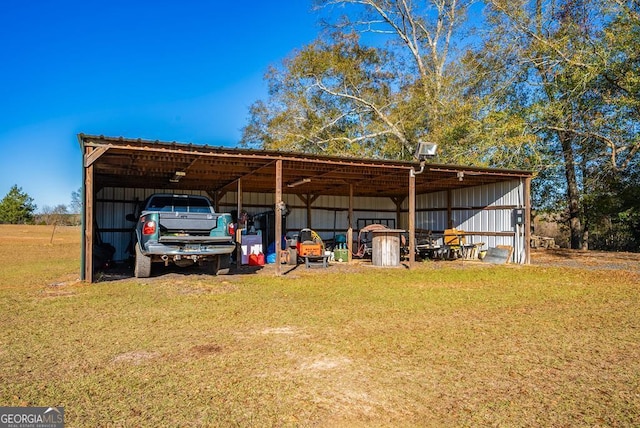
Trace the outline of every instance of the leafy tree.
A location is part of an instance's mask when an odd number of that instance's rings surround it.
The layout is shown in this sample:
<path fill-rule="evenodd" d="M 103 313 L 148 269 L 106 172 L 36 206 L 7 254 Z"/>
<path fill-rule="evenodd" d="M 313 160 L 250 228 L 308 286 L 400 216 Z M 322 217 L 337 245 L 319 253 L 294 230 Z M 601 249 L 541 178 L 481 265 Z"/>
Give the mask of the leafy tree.
<path fill-rule="evenodd" d="M 390 53 L 376 49 L 362 46 L 357 35 L 353 34 L 344 37 L 337 35 L 330 43 L 318 41 L 306 47 L 293 57 L 284 62 L 284 71 L 272 69 L 268 76 L 271 97 L 268 103 L 258 101 L 252 108 L 252 120 L 244 132 L 244 141 L 272 149 L 377 157 L 403 157 L 410 150 L 407 133 L 411 118 L 399 118 L 394 107 L 403 100 L 391 90 L 395 82 L 394 76 L 385 69 Z"/>
<path fill-rule="evenodd" d="M 536 136 L 528 131 L 526 117 L 511 114 L 510 101 L 504 92 L 497 96 L 483 82 L 487 79 L 477 68 L 473 55 L 463 56 L 461 47 L 467 38 L 466 13 L 473 1 L 430 0 L 425 2 L 412 2 L 380 0 L 326 0 L 316 2 L 318 12 L 325 16 L 326 32 L 318 40 L 296 52 L 278 67 L 272 67 L 265 76 L 269 86 L 269 99 L 258 101 L 251 106 L 249 123 L 243 130 L 242 145 L 270 149 L 409 160 L 418 141 L 433 141 L 439 144 L 438 161 L 486 166 L 538 169 L 541 159 L 536 149 Z"/>
<path fill-rule="evenodd" d="M 624 13 L 616 4 L 589 0 L 490 0 L 489 10 L 490 36 L 480 55 L 489 67 L 499 64 L 496 85 L 508 83 L 511 91 L 520 95 L 514 99 L 522 116 L 531 126 L 529 131 L 540 140 L 539 152 L 546 155 L 545 166 L 538 180 L 538 189 L 547 189 L 546 195 L 551 195 L 554 188 L 564 189 L 563 203 L 571 233 L 571 248 L 587 248 L 589 226 L 593 221 L 586 199 L 608 175 L 620 173 L 637 160 L 638 141 L 637 136 L 638 116 L 629 115 L 628 98 L 622 102 L 623 94 L 638 75 L 637 71 L 625 74 L 614 68 L 616 63 L 628 65 L 625 52 L 629 45 L 620 34 L 628 34 L 630 27 L 625 25 L 626 31 L 615 31 L 615 40 L 606 36 Z M 607 82 L 625 82 L 627 88 L 622 92 L 619 87 L 607 89 Z M 622 77 L 635 74 L 635 78 Z"/>
<path fill-rule="evenodd" d="M 272 67 L 266 75 L 269 86 L 269 100 L 256 102 L 251 108 L 249 124 L 244 128 L 242 144 L 272 149 L 293 150 L 398 159 L 410 158 L 418 140 L 430 140 L 440 143 L 443 160 L 448 156 L 447 146 L 467 139 L 474 131 L 473 108 L 466 100 L 459 83 L 464 77 L 455 63 L 449 61 L 454 35 L 463 22 L 468 3 L 433 0 L 418 4 L 400 1 L 358 0 L 318 2 L 318 10 L 327 13 L 327 32 L 324 37 L 305 47 L 283 62 L 280 67 Z M 343 16 L 332 16 L 333 10 L 347 10 Z M 477 162 L 478 156 L 467 156 Z M 452 156 L 462 152 L 451 151 Z"/>
<path fill-rule="evenodd" d="M 410 157 L 417 140 L 435 141 L 440 144 L 440 153 L 443 160 L 449 157 L 448 147 L 466 139 L 473 129 L 471 100 L 466 100 L 460 84 L 464 77 L 456 61 L 451 61 L 455 56 L 457 44 L 462 44 L 467 11 L 472 1 L 429 0 L 422 2 L 415 2 L 380 0 L 327 0 L 317 2 L 318 8 L 325 11 L 346 11 L 341 16 L 329 16 L 332 30 L 344 33 L 356 33 L 368 38 L 373 49 L 386 53 L 382 56 L 388 65 L 385 70 L 391 78 L 382 99 L 376 102 L 356 91 L 344 91 L 343 85 L 327 91 L 330 95 L 345 97 L 373 107 L 373 117 L 379 119 L 379 129 L 390 131 L 383 140 L 390 135 L 399 147 L 394 157 Z M 390 114 L 381 114 L 382 109 L 388 109 Z"/>
<path fill-rule="evenodd" d="M 640 171 L 636 169 L 624 174 L 609 174 L 593 186 L 589 193 L 585 195 L 583 202 L 589 214 L 589 238 L 594 247 L 601 249 L 619 251 L 639 251 L 640 244 Z"/>
<path fill-rule="evenodd" d="M 32 223 L 34 218 L 33 214 L 37 207 L 31 197 L 15 184 L 0 202 L 0 223 L 21 224 Z"/>
<path fill-rule="evenodd" d="M 640 149 L 640 134 L 638 128 L 640 121 L 640 43 L 640 3 L 636 1 L 613 0 L 609 3 L 611 19 L 605 27 L 597 48 L 597 60 L 591 67 L 591 73 L 596 75 L 593 84 L 596 88 L 594 100 L 602 107 L 598 112 L 597 132 L 608 151 L 610 161 L 616 171 L 623 172 L 634 167 L 633 163 L 637 163 Z"/>

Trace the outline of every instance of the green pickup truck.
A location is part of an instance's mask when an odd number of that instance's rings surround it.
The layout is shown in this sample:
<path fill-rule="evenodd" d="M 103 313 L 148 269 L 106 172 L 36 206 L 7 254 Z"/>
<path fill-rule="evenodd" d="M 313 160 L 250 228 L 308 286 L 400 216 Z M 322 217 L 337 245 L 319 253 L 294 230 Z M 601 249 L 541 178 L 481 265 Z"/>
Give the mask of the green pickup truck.
<path fill-rule="evenodd" d="M 127 220 L 136 222 L 134 242 L 135 254 L 134 276 L 139 277 L 150 277 L 153 262 L 173 263 L 181 268 L 197 264 L 206 268 L 209 273 L 216 275 L 228 273 L 231 255 L 236 248 L 234 223 L 229 213 L 216 213 L 209 199 L 203 196 L 175 194 L 153 194 L 142 203 L 138 215 L 130 214 L 126 216 Z"/>

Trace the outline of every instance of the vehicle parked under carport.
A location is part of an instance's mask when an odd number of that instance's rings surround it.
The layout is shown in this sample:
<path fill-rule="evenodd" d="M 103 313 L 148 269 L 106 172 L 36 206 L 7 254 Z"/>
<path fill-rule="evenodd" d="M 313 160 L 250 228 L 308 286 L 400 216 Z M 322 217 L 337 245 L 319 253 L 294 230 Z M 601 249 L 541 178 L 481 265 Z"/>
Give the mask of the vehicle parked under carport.
<path fill-rule="evenodd" d="M 234 239 L 235 229 L 231 215 L 227 213 L 216 213 L 209 199 L 203 196 L 175 194 L 154 194 L 143 202 L 139 215 L 131 214 L 126 216 L 127 220 L 136 222 L 134 242 L 135 262 L 134 273 L 135 277 L 150 277 L 153 262 L 161 262 L 166 265 L 172 263 L 181 268 L 198 264 L 206 268 L 209 273 L 214 275 L 228 274 L 231 255 L 236 247 Z"/>

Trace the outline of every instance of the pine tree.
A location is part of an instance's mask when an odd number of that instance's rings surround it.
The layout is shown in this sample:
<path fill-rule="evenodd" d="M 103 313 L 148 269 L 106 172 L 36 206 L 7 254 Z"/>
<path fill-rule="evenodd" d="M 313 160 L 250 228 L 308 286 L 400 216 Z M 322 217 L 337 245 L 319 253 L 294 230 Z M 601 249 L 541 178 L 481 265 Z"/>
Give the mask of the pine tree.
<path fill-rule="evenodd" d="M 34 218 L 34 212 L 37 207 L 31 197 L 15 184 L 0 202 L 0 223 L 23 224 L 32 223 Z"/>

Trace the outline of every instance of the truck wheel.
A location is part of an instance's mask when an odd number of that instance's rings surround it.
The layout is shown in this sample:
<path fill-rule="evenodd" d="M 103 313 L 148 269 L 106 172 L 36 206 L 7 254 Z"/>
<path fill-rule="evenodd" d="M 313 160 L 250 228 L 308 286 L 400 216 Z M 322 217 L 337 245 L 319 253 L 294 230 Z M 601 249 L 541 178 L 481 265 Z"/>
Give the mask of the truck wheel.
<path fill-rule="evenodd" d="M 229 274 L 230 266 L 231 263 L 230 258 L 231 260 L 230 254 L 224 254 L 218 256 L 218 266 L 217 275 L 225 275 Z"/>
<path fill-rule="evenodd" d="M 139 243 L 135 243 L 135 261 L 134 276 L 138 278 L 146 278 L 150 276 L 151 270 L 151 258 L 142 254 Z"/>
<path fill-rule="evenodd" d="M 217 255 L 209 261 L 207 262 L 206 267 L 208 273 L 212 275 L 225 275 L 229 273 L 230 261 L 230 255 Z"/>

